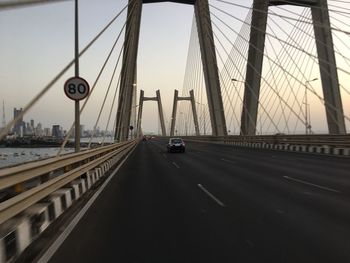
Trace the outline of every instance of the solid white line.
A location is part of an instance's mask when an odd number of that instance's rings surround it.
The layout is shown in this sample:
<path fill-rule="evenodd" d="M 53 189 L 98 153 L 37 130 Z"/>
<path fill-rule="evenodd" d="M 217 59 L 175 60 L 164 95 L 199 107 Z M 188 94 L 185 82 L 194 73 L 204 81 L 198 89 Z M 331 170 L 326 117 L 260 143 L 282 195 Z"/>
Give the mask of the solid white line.
<path fill-rule="evenodd" d="M 221 159 L 221 160 L 232 164 L 236 164 L 236 162 L 234 161 L 229 160 L 225 159 Z"/>
<path fill-rule="evenodd" d="M 224 204 L 217 198 L 212 194 L 204 187 L 200 184 L 198 184 L 198 187 L 203 191 L 218 204 L 223 207 L 225 207 L 225 204 Z"/>
<path fill-rule="evenodd" d="M 325 190 L 337 193 L 341 193 L 341 191 L 338 191 L 338 190 L 323 186 L 322 186 L 315 184 L 305 181 L 298 179 L 293 178 L 288 176 L 282 176 L 286 179 L 298 182 L 304 184 L 311 186 L 312 186 Z"/>
<path fill-rule="evenodd" d="M 179 169 L 181 167 L 178 165 L 174 162 L 171 163 L 175 166 L 175 167 Z"/>
<path fill-rule="evenodd" d="M 56 252 L 76 226 L 84 215 L 107 185 L 119 170 L 124 163 L 129 157 L 136 147 L 132 149 L 125 159 L 121 162 L 111 175 L 105 181 L 100 188 L 87 203 L 82 209 L 74 218 L 64 231 L 47 250 L 40 258 L 37 262 L 40 263 L 45 263 L 49 261 L 54 254 Z"/>

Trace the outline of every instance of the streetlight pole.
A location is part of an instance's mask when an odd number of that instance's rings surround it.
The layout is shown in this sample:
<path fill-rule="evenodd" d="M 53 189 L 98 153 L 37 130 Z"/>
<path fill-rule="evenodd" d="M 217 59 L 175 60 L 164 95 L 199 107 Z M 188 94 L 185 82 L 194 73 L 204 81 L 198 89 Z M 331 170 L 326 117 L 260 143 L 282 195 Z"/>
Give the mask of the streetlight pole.
<path fill-rule="evenodd" d="M 315 78 L 311 80 L 307 80 L 304 85 L 305 87 L 305 92 L 304 97 L 305 103 L 305 134 L 311 134 L 311 119 L 310 110 L 308 102 L 307 93 L 307 88 L 308 90 L 307 84 L 314 81 L 318 80 L 318 78 Z"/>
<path fill-rule="evenodd" d="M 203 134 L 206 135 L 206 123 L 205 108 L 205 104 L 197 102 L 196 103 L 202 106 L 202 112 L 201 116 L 202 114 L 203 126 Z"/>

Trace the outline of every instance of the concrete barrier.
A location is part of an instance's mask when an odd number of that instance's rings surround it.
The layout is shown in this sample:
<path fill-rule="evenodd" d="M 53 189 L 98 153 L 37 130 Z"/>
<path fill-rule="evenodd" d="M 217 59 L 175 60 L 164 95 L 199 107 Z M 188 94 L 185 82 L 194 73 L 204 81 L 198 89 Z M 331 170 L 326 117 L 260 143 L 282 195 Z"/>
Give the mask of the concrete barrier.
<path fill-rule="evenodd" d="M 0 231 L 0 263 L 10 262 L 15 256 L 19 254 L 30 244 L 31 240 L 30 222 L 29 222 L 28 218 L 17 217 L 7 221 L 1 226 Z"/>
<path fill-rule="evenodd" d="M 240 147 L 246 147 L 257 148 L 274 150 L 285 151 L 291 151 L 309 153 L 325 154 L 329 155 L 333 155 L 350 156 L 350 148 L 333 148 L 328 145 L 317 146 L 311 145 L 303 145 L 279 144 L 272 144 L 264 142 L 260 142 L 256 143 L 245 142 L 235 141 L 236 142 L 232 142 L 232 145 Z"/>

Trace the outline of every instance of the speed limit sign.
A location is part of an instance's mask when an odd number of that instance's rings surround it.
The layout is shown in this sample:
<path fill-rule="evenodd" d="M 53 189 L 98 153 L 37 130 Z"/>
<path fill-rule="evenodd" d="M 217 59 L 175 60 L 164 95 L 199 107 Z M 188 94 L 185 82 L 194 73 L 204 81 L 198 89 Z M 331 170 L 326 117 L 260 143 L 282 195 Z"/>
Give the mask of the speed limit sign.
<path fill-rule="evenodd" d="M 65 82 L 64 87 L 64 91 L 67 97 L 73 100 L 81 100 L 85 98 L 89 94 L 89 90 L 90 90 L 88 82 L 84 79 L 79 77 L 72 77 Z"/>

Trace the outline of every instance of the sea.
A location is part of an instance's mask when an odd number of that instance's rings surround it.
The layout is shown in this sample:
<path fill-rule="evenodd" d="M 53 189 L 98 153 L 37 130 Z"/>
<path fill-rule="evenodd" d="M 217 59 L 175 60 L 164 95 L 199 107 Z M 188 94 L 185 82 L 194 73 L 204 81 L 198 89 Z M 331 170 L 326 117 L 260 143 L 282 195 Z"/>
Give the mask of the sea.
<path fill-rule="evenodd" d="M 0 147 L 0 169 L 2 169 L 18 165 L 29 162 L 45 159 L 56 156 L 60 148 L 58 147 L 52 147 L 30 148 L 26 147 L 26 148 L 2 147 Z M 61 154 L 65 154 L 69 153 L 74 152 L 74 148 L 65 148 Z M 103 138 L 94 138 L 92 142 L 101 142 Z M 88 142 L 90 139 L 82 138 L 81 142 Z M 111 140 L 106 138 L 105 142 L 110 142 Z"/>

